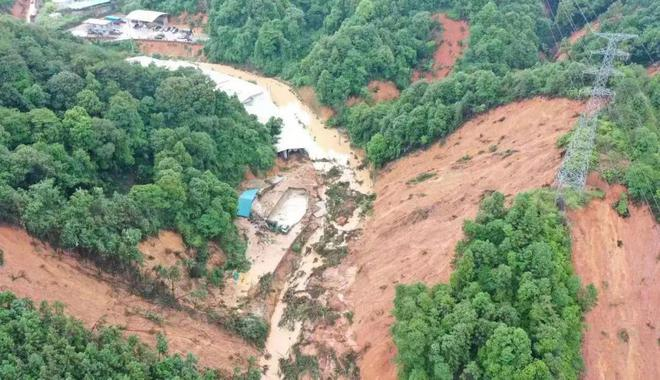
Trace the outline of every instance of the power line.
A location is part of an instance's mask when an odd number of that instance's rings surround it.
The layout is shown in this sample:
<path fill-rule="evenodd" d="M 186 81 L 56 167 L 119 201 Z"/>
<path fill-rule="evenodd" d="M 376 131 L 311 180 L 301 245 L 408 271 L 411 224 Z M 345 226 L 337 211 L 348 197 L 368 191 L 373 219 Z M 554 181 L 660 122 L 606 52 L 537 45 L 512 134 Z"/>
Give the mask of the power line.
<path fill-rule="evenodd" d="M 596 33 L 596 35 L 607 40 L 607 48 L 594 53 L 604 55 L 600 67 L 592 72 L 595 76 L 590 98 L 583 113 L 579 119 L 577 127 L 574 131 L 556 180 L 556 186 L 559 191 L 559 199 L 563 204 L 563 191 L 567 189 L 582 190 L 585 185 L 594 144 L 597 125 L 597 117 L 600 111 L 610 100 L 615 93 L 607 87 L 610 76 L 617 74 L 613 67 L 614 62 L 617 57 L 627 57 L 628 54 L 617 49 L 618 44 L 622 41 L 638 37 L 636 35 L 616 33 Z"/>

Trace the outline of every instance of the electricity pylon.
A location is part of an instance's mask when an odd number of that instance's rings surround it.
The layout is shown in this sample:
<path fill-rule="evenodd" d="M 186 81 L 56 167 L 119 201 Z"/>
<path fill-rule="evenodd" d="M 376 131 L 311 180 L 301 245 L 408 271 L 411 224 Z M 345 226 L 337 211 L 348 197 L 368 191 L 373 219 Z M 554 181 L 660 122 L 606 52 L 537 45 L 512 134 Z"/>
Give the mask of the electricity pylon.
<path fill-rule="evenodd" d="M 559 200 L 563 203 L 562 191 L 566 189 L 582 190 L 585 185 L 596 134 L 598 113 L 614 97 L 614 92 L 606 87 L 610 77 L 619 73 L 613 67 L 615 59 L 619 57 L 627 59 L 629 54 L 617 49 L 618 44 L 622 41 L 638 37 L 636 35 L 617 33 L 595 33 L 600 37 L 604 38 L 608 41 L 607 48 L 593 52 L 604 56 L 600 67 L 587 72 L 596 75 L 590 98 L 586 105 L 585 111 L 580 116 L 577 127 L 574 131 L 557 177 L 556 184 L 559 191 Z"/>

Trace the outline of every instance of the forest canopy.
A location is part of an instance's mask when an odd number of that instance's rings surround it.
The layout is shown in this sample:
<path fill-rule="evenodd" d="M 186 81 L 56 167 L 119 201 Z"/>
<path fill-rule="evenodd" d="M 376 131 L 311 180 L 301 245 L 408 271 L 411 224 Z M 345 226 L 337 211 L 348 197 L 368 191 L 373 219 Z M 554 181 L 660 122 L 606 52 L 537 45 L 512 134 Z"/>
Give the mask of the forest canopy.
<path fill-rule="evenodd" d="M 436 0 L 413 1 L 375 0 L 217 0 L 213 4 L 209 19 L 210 42 L 206 45 L 209 59 L 252 66 L 270 75 L 279 75 L 299 85 L 311 85 L 316 88 L 319 98 L 323 103 L 339 106 L 351 95 L 361 94 L 368 82 L 376 79 L 391 80 L 401 87 L 409 84 L 412 71 L 419 61 L 432 53 L 435 45 L 431 38 L 431 31 L 436 25 L 427 11 L 438 9 L 440 1 Z"/>
<path fill-rule="evenodd" d="M 518 195 L 510 208 L 506 207 L 503 194 L 495 193 L 484 199 L 477 218 L 464 224 L 465 239 L 457 245 L 454 271 L 448 284 L 439 284 L 430 288 L 423 284 L 399 285 L 396 291 L 394 314 L 396 320 L 392 330 L 398 353 L 399 374 L 401 379 L 553 379 L 577 379 L 583 367 L 580 349 L 583 325 L 583 313 L 595 303 L 596 294 L 593 286 L 583 288 L 571 267 L 570 234 L 554 204 L 554 197 L 551 193 L 535 192 Z"/>
<path fill-rule="evenodd" d="M 162 229 L 172 229 L 180 232 L 190 246 L 204 252 L 209 241 L 218 241 L 228 257 L 225 269 L 245 269 L 248 264 L 244 256 L 245 245 L 232 222 L 236 212 L 237 196 L 233 188 L 243 177 L 245 170 L 263 171 L 273 165 L 274 151 L 271 130 L 246 113 L 239 101 L 215 90 L 215 85 L 207 77 L 190 69 L 173 72 L 153 67 L 145 68 L 124 62 L 122 55 L 107 49 L 77 41 L 67 34 L 50 32 L 5 18 L 0 18 L 0 220 L 22 225 L 32 234 L 67 249 L 76 249 L 115 263 L 132 263 L 141 259 L 136 243 Z"/>

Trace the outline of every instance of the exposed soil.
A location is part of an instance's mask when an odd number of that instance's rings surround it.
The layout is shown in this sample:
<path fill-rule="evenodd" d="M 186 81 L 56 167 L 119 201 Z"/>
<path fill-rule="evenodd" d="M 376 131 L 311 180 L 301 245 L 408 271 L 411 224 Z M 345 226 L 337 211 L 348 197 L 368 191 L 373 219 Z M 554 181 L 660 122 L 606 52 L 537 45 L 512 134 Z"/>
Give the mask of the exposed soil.
<path fill-rule="evenodd" d="M 591 201 L 585 208 L 569 213 L 573 238 L 573 260 L 576 271 L 585 284 L 592 283 L 598 288 L 598 304 L 586 317 L 587 326 L 583 346 L 583 353 L 586 369 L 584 379 L 660 379 L 660 320 L 658 316 L 660 305 L 660 229 L 649 208 L 633 205 L 629 207 L 630 217 L 621 218 L 611 206 L 625 189 L 621 186 L 610 186 L 596 178 L 591 178 L 589 183 L 606 191 L 605 199 Z"/>
<path fill-rule="evenodd" d="M 25 20 L 26 19 L 30 4 L 30 0 L 16 0 L 13 5 L 12 9 L 11 10 L 11 14 L 12 16 L 21 20 Z"/>
<path fill-rule="evenodd" d="M 0 225 L 0 247 L 4 252 L 4 266 L 0 267 L 0 289 L 9 290 L 22 297 L 27 297 L 37 301 L 60 301 L 66 305 L 65 312 L 83 321 L 86 327 L 92 328 L 104 322 L 122 327 L 129 334 L 133 334 L 150 344 L 155 344 L 155 334 L 161 330 L 167 336 L 171 352 L 187 353 L 191 352 L 197 356 L 202 366 L 232 370 L 236 366 L 244 366 L 249 356 L 258 356 L 258 351 L 237 336 L 228 333 L 217 326 L 195 318 L 182 311 L 177 311 L 154 304 L 128 292 L 122 279 L 103 274 L 90 264 L 86 264 L 70 253 L 55 253 L 52 248 L 30 237 L 25 231 L 15 227 Z M 166 234 L 164 244 L 177 244 L 176 237 Z"/>
<path fill-rule="evenodd" d="M 159 279 L 166 284 L 180 305 L 203 311 L 213 310 L 224 311 L 226 304 L 221 287 L 209 285 L 205 277 L 193 278 L 185 263 L 186 260 L 194 261 L 196 257 L 195 250 L 187 248 L 180 233 L 169 231 L 160 231 L 157 236 L 151 237 L 140 243 L 138 248 L 144 254 L 144 261 L 141 268 L 143 274 L 153 279 Z M 218 267 L 222 267 L 227 257 L 215 243 L 209 243 L 209 257 L 206 267 L 209 272 Z M 159 268 L 169 270 L 173 267 L 177 267 L 180 275 L 173 283 L 159 274 Z"/>
<path fill-rule="evenodd" d="M 200 34 L 204 32 L 204 27 L 208 22 L 208 13 L 201 13 L 191 14 L 184 12 L 170 20 L 169 24 L 179 27 L 181 29 L 192 29 L 194 35 Z"/>
<path fill-rule="evenodd" d="M 192 258 L 187 249 L 180 234 L 172 231 L 161 231 L 158 236 L 152 237 L 140 243 L 138 247 L 145 257 L 144 266 L 149 267 L 156 265 L 160 265 L 170 267 L 177 264 L 180 260 L 185 259 Z"/>
<path fill-rule="evenodd" d="M 377 103 L 379 102 L 393 100 L 399 97 L 400 92 L 395 83 L 388 81 L 373 81 L 367 86 L 372 96 L 373 100 Z"/>
<path fill-rule="evenodd" d="M 137 43 L 138 47 L 143 54 L 150 55 L 158 54 L 162 56 L 184 58 L 195 58 L 199 60 L 204 60 L 203 53 L 203 44 L 190 43 L 173 41 L 143 40 L 138 40 Z"/>
<path fill-rule="evenodd" d="M 350 245 L 350 255 L 337 270 L 337 274 L 355 275 L 355 280 L 345 294 L 339 294 L 340 298 L 345 296 L 354 312 L 352 328 L 358 345 L 356 351 L 364 353 L 360 365 L 362 379 L 392 379 L 396 378 L 395 349 L 390 334 L 395 284 L 421 281 L 430 284 L 448 281 L 456 243 L 463 237 L 462 228 L 464 219 L 475 218 L 481 198 L 489 191 L 496 190 L 510 196 L 526 190 L 548 186 L 552 183 L 561 159 L 560 151 L 556 147 L 556 140 L 573 126 L 582 107 L 580 102 L 562 99 L 535 98 L 530 100 L 504 106 L 474 118 L 441 143 L 391 164 L 380 175 L 375 186 L 377 195 L 372 216 L 366 224 L 363 237 Z M 434 173 L 424 177 L 418 177 L 423 173 Z"/>
<path fill-rule="evenodd" d="M 582 28 L 574 32 L 568 37 L 568 41 L 569 45 L 563 48 L 560 47 L 556 54 L 556 59 L 560 61 L 567 59 L 568 57 L 567 49 L 570 49 L 570 46 L 576 43 L 590 32 L 598 32 L 600 29 L 600 22 L 596 21 L 597 22 L 590 23 L 588 26 L 586 25 Z"/>
<path fill-rule="evenodd" d="M 441 79 L 449 75 L 456 61 L 460 58 L 467 47 L 467 42 L 469 35 L 469 27 L 467 22 L 460 20 L 458 21 L 448 18 L 446 14 L 438 13 L 433 16 L 442 26 L 442 32 L 437 34 L 436 43 L 436 50 L 433 57 L 434 62 L 431 72 L 423 72 L 417 71 L 413 72 L 412 80 L 415 81 L 421 79 L 425 79 L 429 81 Z"/>
<path fill-rule="evenodd" d="M 253 205 L 252 212 L 252 219 L 238 218 L 235 223 L 248 243 L 246 254 L 251 263 L 250 269 L 246 272 L 240 274 L 236 280 L 232 279 L 227 279 L 223 295 L 223 302 L 232 308 L 246 302 L 249 294 L 253 295 L 257 290 L 260 277 L 275 272 L 286 253 L 308 222 L 309 217 L 316 211 L 316 203 L 318 199 L 318 193 L 319 181 L 312 163 L 308 160 L 292 156 L 288 161 L 278 160 L 276 166 L 280 176 L 284 178 L 273 186 L 263 190 Z M 302 189 L 306 192 L 309 201 L 306 217 L 286 234 L 282 234 L 271 231 L 264 220 L 271 212 L 281 198 L 290 189 Z M 259 301 L 245 306 L 249 311 L 263 315 L 268 319 L 272 311 L 267 304 Z"/>
<path fill-rule="evenodd" d="M 376 103 L 393 100 L 398 98 L 400 94 L 400 91 L 394 82 L 388 81 L 372 81 L 367 85 L 372 102 Z M 355 96 L 347 98 L 346 105 L 350 107 L 360 103 L 364 101 L 362 98 Z"/>
<path fill-rule="evenodd" d="M 324 122 L 328 120 L 334 116 L 335 112 L 332 108 L 322 105 L 318 100 L 317 96 L 313 87 L 309 86 L 304 86 L 297 89 L 297 93 L 301 101 L 305 104 Z"/>
<path fill-rule="evenodd" d="M 647 68 L 647 72 L 649 76 L 653 77 L 654 76 L 659 72 L 660 72 L 660 63 L 655 63 Z"/>

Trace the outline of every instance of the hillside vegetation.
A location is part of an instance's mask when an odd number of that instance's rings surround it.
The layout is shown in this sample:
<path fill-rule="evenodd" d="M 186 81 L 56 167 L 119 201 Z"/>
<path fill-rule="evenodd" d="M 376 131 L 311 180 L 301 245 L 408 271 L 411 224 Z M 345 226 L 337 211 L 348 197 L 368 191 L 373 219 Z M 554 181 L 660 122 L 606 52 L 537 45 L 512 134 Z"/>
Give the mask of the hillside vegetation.
<path fill-rule="evenodd" d="M 313 85 L 322 103 L 340 106 L 351 95 L 367 94 L 366 86 L 369 81 L 377 79 L 391 80 L 401 87 L 409 85 L 412 70 L 420 60 L 430 55 L 434 49 L 434 43 L 431 38 L 431 30 L 436 24 L 427 11 L 439 8 L 439 0 L 359 0 L 218 0 L 213 3 L 208 26 L 211 39 L 206 47 L 209 59 L 252 66 L 270 75 L 279 75 L 299 85 Z"/>
<path fill-rule="evenodd" d="M 592 4 L 583 4 L 571 13 L 576 21 L 583 20 L 583 14 L 587 14 L 585 19 L 591 21 L 589 15 L 594 15 L 593 20 L 599 22 L 599 31 L 604 32 L 629 33 L 638 35 L 638 37 L 624 44 L 623 49 L 631 54 L 630 61 L 644 65 L 649 65 L 660 60 L 660 5 L 657 1 L 649 0 L 634 0 L 622 1 L 600 0 L 605 4 L 612 4 L 607 8 L 599 7 Z M 576 56 L 583 57 L 588 57 L 588 51 L 597 50 L 601 47 L 598 37 L 591 35 L 587 35 L 573 47 Z M 607 10 L 601 14 L 600 10 Z M 561 11 L 557 16 L 561 18 Z M 571 3 L 571 1 L 565 0 L 565 2 Z M 582 21 L 581 25 L 587 22 Z"/>
<path fill-rule="evenodd" d="M 537 193 L 519 195 L 510 208 L 505 207 L 503 194 L 495 193 L 484 200 L 476 220 L 464 224 L 465 239 L 456 248 L 455 269 L 449 284 L 436 285 L 430 288 L 422 284 L 398 286 L 394 312 L 396 322 L 392 330 L 397 347 L 400 378 L 409 379 L 548 379 L 553 378 L 576 379 L 582 369 L 580 349 L 582 332 L 582 314 L 595 302 L 595 288 L 583 289 L 571 266 L 569 233 L 555 205 L 553 194 Z"/>
<path fill-rule="evenodd" d="M 146 69 L 125 63 L 121 55 L 96 46 L 80 43 L 63 33 L 55 33 L 0 18 L 0 220 L 25 226 L 31 234 L 67 249 L 77 249 L 94 257 L 123 265 L 141 260 L 136 243 L 162 229 L 172 229 L 182 233 L 187 243 L 198 250 L 198 263 L 191 263 L 191 273 L 204 274 L 208 241 L 218 241 L 227 256 L 226 269 L 245 269 L 248 264 L 244 256 L 245 247 L 232 222 L 236 211 L 237 195 L 233 189 L 248 168 L 258 171 L 270 168 L 274 158 L 273 139 L 268 128 L 247 114 L 238 100 L 216 90 L 209 78 L 192 71 L 170 72 L 152 67 Z"/>

